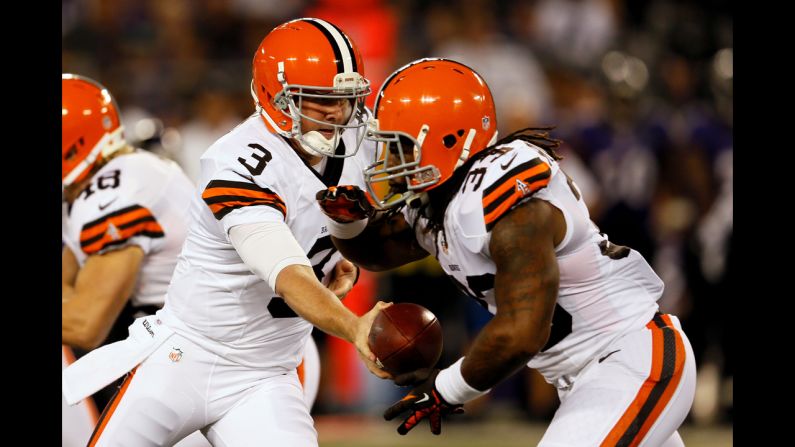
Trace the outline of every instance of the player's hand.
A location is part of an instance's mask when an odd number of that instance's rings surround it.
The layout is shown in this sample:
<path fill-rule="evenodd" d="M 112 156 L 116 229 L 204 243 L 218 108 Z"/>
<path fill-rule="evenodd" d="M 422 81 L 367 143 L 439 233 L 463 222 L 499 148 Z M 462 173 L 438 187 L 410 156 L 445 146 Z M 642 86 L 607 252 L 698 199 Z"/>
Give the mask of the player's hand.
<path fill-rule="evenodd" d="M 334 269 L 331 274 L 331 279 L 327 287 L 339 298 L 342 299 L 348 294 L 353 287 L 358 274 L 358 267 L 346 259 L 342 259 L 336 264 Z"/>
<path fill-rule="evenodd" d="M 357 349 L 360 357 L 363 361 L 371 373 L 382 379 L 393 379 L 392 375 L 379 367 L 376 363 L 376 356 L 369 348 L 368 341 L 369 333 L 372 326 L 373 322 L 380 311 L 394 304 L 380 301 L 375 304 L 371 310 L 358 319 L 353 342 Z"/>
<path fill-rule="evenodd" d="M 367 193 L 356 186 L 350 185 L 342 185 L 340 186 L 331 186 L 324 190 L 317 191 L 316 198 L 322 211 L 330 218 L 341 223 L 348 223 L 374 216 L 375 210 L 372 200 Z"/>
<path fill-rule="evenodd" d="M 408 416 L 396 430 L 400 435 L 404 435 L 425 418 L 429 420 L 431 432 L 436 435 L 441 434 L 441 424 L 442 416 L 449 414 L 459 414 L 464 412 L 462 404 L 455 405 L 447 403 L 435 387 L 435 380 L 440 370 L 435 369 L 418 370 L 418 374 L 412 378 L 426 376 L 425 380 L 416 385 L 403 399 L 387 409 L 384 414 L 385 420 L 391 420 L 408 410 Z M 397 377 L 409 381 L 409 376 L 405 374 Z"/>

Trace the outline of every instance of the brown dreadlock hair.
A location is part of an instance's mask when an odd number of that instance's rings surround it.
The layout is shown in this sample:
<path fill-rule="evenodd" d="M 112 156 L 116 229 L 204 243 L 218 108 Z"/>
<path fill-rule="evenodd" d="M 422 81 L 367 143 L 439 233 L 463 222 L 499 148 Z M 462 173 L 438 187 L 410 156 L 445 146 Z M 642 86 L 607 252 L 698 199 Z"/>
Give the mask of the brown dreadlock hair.
<path fill-rule="evenodd" d="M 454 195 L 460 188 L 467 176 L 472 165 L 476 162 L 499 151 L 499 147 L 516 140 L 521 140 L 532 144 L 541 148 L 556 161 L 563 158 L 554 150 L 559 147 L 562 141 L 549 136 L 549 131 L 553 130 L 556 126 L 529 127 L 518 130 L 501 139 L 472 156 L 456 169 L 451 177 L 441 185 L 427 193 L 428 202 L 421 205 L 416 220 L 410 224 L 415 228 L 420 217 L 428 218 L 428 225 L 425 229 L 426 232 L 434 232 L 435 246 L 441 233 L 443 239 L 443 245 L 447 244 L 443 226 L 446 210 Z"/>

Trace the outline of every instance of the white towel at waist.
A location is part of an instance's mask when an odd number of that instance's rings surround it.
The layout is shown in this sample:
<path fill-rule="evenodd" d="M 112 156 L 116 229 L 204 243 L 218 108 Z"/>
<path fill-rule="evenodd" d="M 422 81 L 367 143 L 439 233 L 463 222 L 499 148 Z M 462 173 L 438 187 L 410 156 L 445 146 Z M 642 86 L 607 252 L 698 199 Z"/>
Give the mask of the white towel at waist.
<path fill-rule="evenodd" d="M 136 319 L 129 327 L 129 335 L 127 339 L 104 346 L 94 350 L 79 359 L 62 372 L 62 389 L 64 397 L 69 405 L 74 405 L 102 388 L 131 370 L 145 359 L 174 333 L 172 329 L 168 327 L 154 314 Z"/>

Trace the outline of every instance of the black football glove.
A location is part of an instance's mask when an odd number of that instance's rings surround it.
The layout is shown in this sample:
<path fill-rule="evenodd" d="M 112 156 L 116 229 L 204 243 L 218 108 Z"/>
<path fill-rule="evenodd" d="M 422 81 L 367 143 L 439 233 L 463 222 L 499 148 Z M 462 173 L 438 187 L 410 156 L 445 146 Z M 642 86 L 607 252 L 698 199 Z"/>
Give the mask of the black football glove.
<path fill-rule="evenodd" d="M 356 186 L 350 185 L 342 185 L 340 186 L 331 186 L 326 189 L 317 192 L 316 198 L 322 211 L 329 217 L 334 220 L 341 223 L 349 223 L 355 221 L 371 217 L 375 214 L 375 209 L 367 193 Z"/>
<path fill-rule="evenodd" d="M 414 382 L 417 378 L 426 377 L 420 382 L 402 400 L 393 405 L 385 411 L 384 416 L 385 420 L 391 420 L 405 411 L 410 411 L 408 416 L 396 430 L 401 435 L 405 435 L 424 418 L 428 418 L 430 424 L 431 432 L 436 435 L 441 434 L 441 420 L 443 415 L 464 413 L 463 404 L 453 405 L 446 402 L 435 387 L 435 381 L 440 369 L 424 369 L 417 372 L 402 375 L 395 377 L 395 383 L 399 385 Z"/>

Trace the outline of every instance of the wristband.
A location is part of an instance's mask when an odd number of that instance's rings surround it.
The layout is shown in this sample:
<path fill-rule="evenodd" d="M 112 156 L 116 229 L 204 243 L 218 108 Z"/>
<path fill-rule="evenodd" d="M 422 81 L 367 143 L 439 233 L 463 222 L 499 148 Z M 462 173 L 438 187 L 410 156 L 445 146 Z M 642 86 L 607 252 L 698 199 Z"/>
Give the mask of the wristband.
<path fill-rule="evenodd" d="M 351 239 L 357 236 L 363 232 L 369 222 L 368 218 L 347 223 L 341 223 L 329 218 L 327 220 L 327 226 L 330 234 L 338 239 Z"/>
<path fill-rule="evenodd" d="M 491 390 L 480 391 L 467 384 L 461 373 L 461 366 L 464 356 L 456 362 L 445 369 L 441 370 L 436 378 L 435 383 L 436 388 L 446 402 L 453 405 L 461 404 L 486 394 Z"/>

